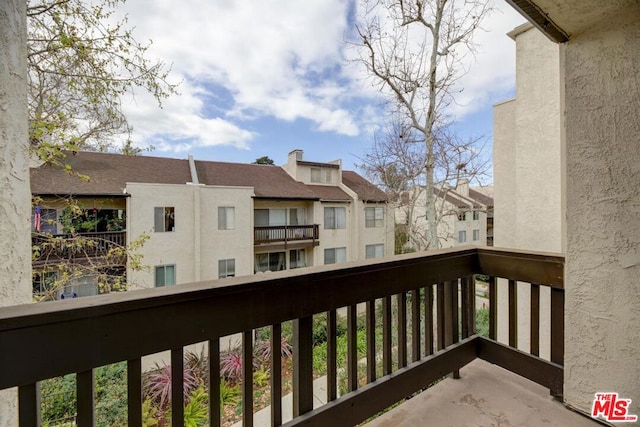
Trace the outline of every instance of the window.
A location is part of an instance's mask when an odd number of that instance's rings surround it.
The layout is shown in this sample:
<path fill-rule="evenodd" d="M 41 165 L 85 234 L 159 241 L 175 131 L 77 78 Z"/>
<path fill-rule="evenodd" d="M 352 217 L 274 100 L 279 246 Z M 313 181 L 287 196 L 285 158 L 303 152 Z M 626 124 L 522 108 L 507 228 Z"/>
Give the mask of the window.
<path fill-rule="evenodd" d="M 255 254 L 255 261 L 254 270 L 256 273 L 258 272 L 275 271 L 286 270 L 286 252 L 276 252 L 274 253 L 267 253 Z"/>
<path fill-rule="evenodd" d="M 175 231 L 175 216 L 174 207 L 154 207 L 154 232 L 171 232 Z"/>
<path fill-rule="evenodd" d="M 324 264 L 332 264 L 346 262 L 346 248 L 342 247 L 343 248 L 333 248 L 324 250 Z"/>
<path fill-rule="evenodd" d="M 479 211 L 473 211 L 473 220 L 475 221 L 479 220 Z"/>
<path fill-rule="evenodd" d="M 161 287 L 175 285 L 176 281 L 175 274 L 175 265 L 165 265 L 161 266 L 155 266 L 155 287 Z"/>
<path fill-rule="evenodd" d="M 45 300 L 55 299 L 56 297 L 55 292 L 54 294 L 55 283 L 57 279 L 57 271 L 49 271 L 47 272 L 34 272 L 32 279 L 32 283 L 33 295 L 37 297 L 42 298 Z"/>
<path fill-rule="evenodd" d="M 314 183 L 331 183 L 331 169 L 311 168 L 311 182 Z"/>
<path fill-rule="evenodd" d="M 290 268 L 292 269 L 306 267 L 306 261 L 305 250 L 303 249 L 299 249 L 295 250 L 290 250 Z"/>
<path fill-rule="evenodd" d="M 384 256 L 384 245 L 382 244 L 374 244 L 372 245 L 366 245 L 365 250 L 366 253 L 365 256 L 368 259 L 375 258 L 379 258 Z"/>
<path fill-rule="evenodd" d="M 231 277 L 235 277 L 235 259 L 226 259 L 218 261 L 218 277 L 221 278 Z"/>
<path fill-rule="evenodd" d="M 37 205 L 33 213 L 32 222 L 32 231 L 35 231 L 44 233 L 57 234 L 57 213 L 56 209 L 41 208 Z"/>
<path fill-rule="evenodd" d="M 466 241 L 466 231 L 462 230 L 464 231 L 459 231 L 458 242 L 461 243 L 465 243 Z"/>
<path fill-rule="evenodd" d="M 324 229 L 346 229 L 346 209 L 343 207 L 324 207 Z"/>
<path fill-rule="evenodd" d="M 480 237 L 480 230 L 478 229 L 474 229 L 473 232 L 473 241 L 478 241 Z"/>
<path fill-rule="evenodd" d="M 235 229 L 235 207 L 218 207 L 218 230 L 230 230 Z"/>
<path fill-rule="evenodd" d="M 459 210 L 458 216 L 458 220 L 461 221 L 465 221 L 467 218 L 467 213 L 468 212 Z M 463 209 L 466 207 L 459 207 L 459 209 Z"/>
<path fill-rule="evenodd" d="M 370 207 L 365 209 L 365 227 L 369 228 L 374 227 L 384 227 L 384 211 L 382 207 Z"/>

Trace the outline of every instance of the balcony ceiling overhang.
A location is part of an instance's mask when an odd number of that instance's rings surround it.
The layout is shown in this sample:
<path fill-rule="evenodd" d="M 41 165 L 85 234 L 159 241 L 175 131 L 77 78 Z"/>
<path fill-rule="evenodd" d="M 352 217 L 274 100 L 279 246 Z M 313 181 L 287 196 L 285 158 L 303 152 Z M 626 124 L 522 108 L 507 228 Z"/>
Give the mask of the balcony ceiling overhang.
<path fill-rule="evenodd" d="M 605 1 L 599 0 L 505 0 L 544 33 L 552 40 L 560 43 L 565 42 L 588 29 L 598 25 L 611 19 L 627 8 L 633 7 L 637 8 L 637 0 L 609 0 Z"/>

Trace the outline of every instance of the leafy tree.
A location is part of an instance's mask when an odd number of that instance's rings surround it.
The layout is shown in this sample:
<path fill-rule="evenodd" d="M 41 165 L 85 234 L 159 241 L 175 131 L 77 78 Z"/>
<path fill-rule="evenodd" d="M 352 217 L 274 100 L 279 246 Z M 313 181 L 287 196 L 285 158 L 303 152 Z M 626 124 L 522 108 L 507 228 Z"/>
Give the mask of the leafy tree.
<path fill-rule="evenodd" d="M 257 158 L 256 161 L 252 162 L 252 164 L 271 165 L 275 165 L 274 161 L 270 158 L 267 156 L 264 156 Z"/>
<path fill-rule="evenodd" d="M 473 164 L 478 148 L 474 142 L 462 140 L 452 133 L 446 109 L 455 99 L 455 94 L 460 90 L 457 85 L 465 70 L 461 60 L 474 49 L 473 35 L 490 9 L 488 0 L 468 0 L 462 3 L 451 0 L 419 0 L 407 2 L 402 0 L 363 0 L 363 15 L 357 25 L 359 62 L 364 65 L 374 83 L 388 100 L 393 119 L 392 137 L 373 149 L 372 155 L 366 160 L 369 168 L 384 176 L 389 171 L 405 173 L 406 182 L 417 181 L 425 196 L 427 223 L 426 248 L 439 248 L 438 224 L 439 218 L 436 205 L 436 192 L 444 190 L 447 184 L 473 174 L 476 170 Z"/>

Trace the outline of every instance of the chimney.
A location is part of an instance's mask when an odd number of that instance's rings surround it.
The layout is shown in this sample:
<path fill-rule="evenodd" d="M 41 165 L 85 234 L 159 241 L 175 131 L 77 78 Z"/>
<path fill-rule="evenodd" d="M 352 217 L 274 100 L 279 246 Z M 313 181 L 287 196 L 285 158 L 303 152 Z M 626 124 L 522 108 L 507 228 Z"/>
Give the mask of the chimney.
<path fill-rule="evenodd" d="M 469 180 L 465 178 L 461 178 L 463 179 L 459 179 L 456 188 L 456 192 L 463 196 L 468 197 L 469 195 Z"/>

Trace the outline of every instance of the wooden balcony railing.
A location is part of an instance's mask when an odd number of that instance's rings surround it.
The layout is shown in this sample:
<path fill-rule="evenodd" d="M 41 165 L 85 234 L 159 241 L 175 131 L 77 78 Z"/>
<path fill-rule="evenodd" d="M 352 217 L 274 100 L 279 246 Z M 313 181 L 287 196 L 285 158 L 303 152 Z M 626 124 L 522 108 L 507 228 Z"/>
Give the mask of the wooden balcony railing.
<path fill-rule="evenodd" d="M 221 425 L 219 337 L 241 332 L 243 367 L 242 408 L 253 408 L 252 331 L 265 326 L 271 327 L 271 425 L 282 424 L 282 374 L 279 356 L 282 322 L 293 320 L 293 419 L 285 425 L 356 425 L 445 375 L 454 373 L 476 358 L 485 359 L 548 387 L 553 395 L 562 395 L 564 318 L 563 257 L 555 255 L 507 251 L 490 248 L 464 248 L 405 255 L 379 260 L 370 260 L 255 276 L 242 277 L 66 301 L 0 308 L 0 389 L 18 386 L 20 426 L 39 425 L 39 384 L 41 380 L 71 373 L 77 373 L 77 424 L 88 426 L 95 422 L 93 369 L 111 363 L 127 360 L 128 426 L 142 426 L 142 356 L 166 350 L 171 350 L 171 409 L 173 426 L 182 426 L 185 403 L 183 393 L 183 346 L 199 342 L 209 342 L 209 426 Z M 327 404 L 313 409 L 312 318 L 318 313 L 327 313 Z M 530 283 L 531 351 L 517 350 L 518 311 L 516 281 Z M 489 274 L 490 325 L 487 339 L 476 334 L 476 298 L 474 274 Z M 339 398 L 336 341 L 337 310 L 346 307 L 347 337 L 347 392 Z M 497 343 L 497 293 L 500 286 L 509 287 L 508 344 Z M 365 305 L 366 380 L 358 379 L 357 304 Z M 550 331 L 540 331 L 540 287 L 550 287 L 550 326 Z M 540 337 L 550 334 L 551 361 L 538 357 Z M 252 426 L 253 411 L 244 409 L 243 425 Z"/>
<path fill-rule="evenodd" d="M 259 244 L 281 242 L 285 243 L 296 241 L 313 240 L 311 241 L 317 242 L 319 238 L 319 225 L 315 224 L 309 225 L 269 226 L 254 227 L 254 244 Z"/>
<path fill-rule="evenodd" d="M 66 234 L 48 235 L 37 233 L 32 233 L 32 246 L 36 246 L 39 248 L 37 257 L 34 261 L 35 266 L 39 262 L 97 257 L 105 256 L 112 247 L 124 247 L 126 244 L 126 231 L 118 231 L 116 232 L 86 232 L 74 234 Z"/>

